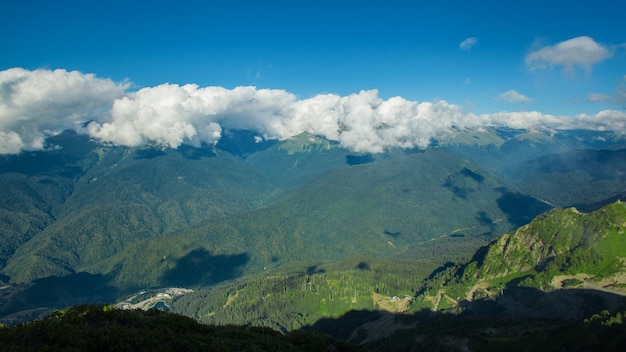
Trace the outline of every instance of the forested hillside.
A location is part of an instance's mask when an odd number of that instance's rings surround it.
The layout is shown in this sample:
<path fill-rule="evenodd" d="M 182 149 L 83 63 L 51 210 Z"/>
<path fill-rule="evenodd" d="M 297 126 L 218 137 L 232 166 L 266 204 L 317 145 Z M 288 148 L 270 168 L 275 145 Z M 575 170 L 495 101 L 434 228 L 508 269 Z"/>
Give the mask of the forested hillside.
<path fill-rule="evenodd" d="M 132 351 L 230 351 L 243 350 L 266 351 L 362 351 L 359 347 L 346 344 L 321 334 L 302 331 L 296 331 L 286 336 L 270 329 L 244 326 L 213 326 L 203 325 L 189 318 L 156 310 L 146 311 L 126 311 L 114 309 L 103 305 L 84 305 L 57 311 L 41 320 L 15 327 L 0 327 L 0 338 L 3 350 L 30 351 Z"/>
<path fill-rule="evenodd" d="M 471 261 L 458 267 L 447 268 L 426 281 L 422 290 L 425 302 L 429 300 L 428 294 L 464 298 L 469 301 L 493 298 L 503 295 L 505 291 L 530 288 L 548 292 L 565 288 L 591 288 L 622 295 L 626 293 L 626 272 L 623 260 L 626 256 L 626 206 L 621 202 L 616 202 L 589 214 L 578 212 L 575 208 L 553 210 L 538 217 L 529 224 L 503 236 L 477 251 Z M 451 300 L 440 300 L 442 307 L 449 306 Z M 526 306 L 527 313 L 531 314 L 530 306 Z M 568 308 L 568 313 L 574 312 Z"/>
<path fill-rule="evenodd" d="M 620 201 L 590 213 L 582 213 L 574 209 L 556 209 L 539 216 L 530 223 L 500 237 L 477 251 L 469 261 L 457 264 L 449 263 L 437 268 L 430 261 L 404 260 L 373 260 L 363 257 L 357 257 L 333 264 L 295 268 L 290 272 L 263 273 L 197 290 L 174 299 L 162 298 L 163 308 L 187 315 L 210 325 L 200 325 L 192 320 L 153 309 L 147 312 L 120 310 L 107 306 L 83 306 L 56 312 L 40 321 L 12 328 L 0 328 L 0 336 L 10 346 L 21 349 L 60 348 L 80 348 L 86 344 L 105 350 L 112 348 L 198 349 L 202 350 L 252 348 L 260 350 L 357 350 L 356 344 L 369 351 L 446 350 L 524 351 L 529 349 L 543 351 L 558 349 L 620 351 L 626 339 L 626 288 L 626 206 Z M 334 339 L 307 331 L 321 331 L 332 335 Z M 33 336 L 26 340 L 16 336 Z M 235 327 L 243 324 L 255 327 Z"/>
<path fill-rule="evenodd" d="M 576 350 L 619 351 L 626 340 L 626 325 L 623 318 L 626 313 L 626 204 L 617 201 L 592 213 L 581 213 L 574 209 L 556 209 L 538 217 L 529 224 L 503 236 L 478 250 L 470 261 L 459 264 L 450 263 L 435 270 L 422 282 L 407 314 L 393 315 L 379 311 L 363 310 L 350 312 L 339 318 L 321 319 L 311 327 L 320 329 L 346 341 L 361 343 L 371 350 L 391 351 L 422 350 L 540 350 L 571 349 Z"/>
<path fill-rule="evenodd" d="M 622 195 L 624 188 L 622 138 L 602 132 L 560 134 L 549 138 L 545 133 L 509 130 L 487 130 L 472 134 L 462 133 L 425 150 L 392 149 L 379 154 L 355 153 L 325 139 L 306 133 L 284 141 L 265 141 L 249 131 L 233 130 L 227 132 L 217 145 L 181 146 L 177 149 L 148 147 L 131 148 L 99 144 L 71 131 L 48 139 L 48 150 L 0 157 L 0 222 L 0 279 L 2 283 L 0 313 L 9 322 L 39 316 L 53 308 L 79 303 L 108 302 L 139 290 L 172 286 L 200 289 L 215 289 L 227 298 L 238 284 L 248 289 L 263 286 L 268 292 L 297 290 L 310 268 L 314 268 L 311 278 L 319 290 L 339 292 L 341 296 L 374 297 L 363 293 L 376 286 L 383 295 L 385 286 L 409 296 L 418 288 L 407 285 L 409 280 L 422 280 L 434 266 L 468 259 L 476 249 L 502 234 L 530 222 L 533 217 L 556 206 L 583 204 L 594 209 Z M 292 321 L 283 317 L 266 325 L 285 330 L 325 315 L 318 312 Z M 337 315 L 355 307 L 351 301 L 319 308 Z M 264 275 L 287 276 L 287 284 L 263 282 Z M 350 282 L 349 277 L 360 277 L 361 286 L 334 282 Z M 593 185 L 571 193 L 571 187 L 588 182 Z M 208 310 L 215 303 L 191 304 Z M 227 316 L 216 310 L 214 317 L 227 321 Z M 569 153 L 580 156 L 566 163 Z M 572 148 L 586 148 L 586 152 L 572 152 Z M 419 264 L 423 270 L 404 269 Z M 397 277 L 395 284 L 385 277 Z"/>

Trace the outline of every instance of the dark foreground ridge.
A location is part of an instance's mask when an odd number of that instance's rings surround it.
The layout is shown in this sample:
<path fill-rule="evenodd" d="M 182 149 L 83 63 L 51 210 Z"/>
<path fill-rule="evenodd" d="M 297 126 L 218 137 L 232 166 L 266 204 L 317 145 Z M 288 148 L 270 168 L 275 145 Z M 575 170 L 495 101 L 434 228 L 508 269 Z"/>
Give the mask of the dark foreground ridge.
<path fill-rule="evenodd" d="M 135 310 L 117 310 L 104 305 L 81 305 L 61 311 L 57 311 L 43 319 L 12 327 L 0 327 L 0 350 L 7 351 L 362 351 L 362 348 L 343 343 L 323 334 L 304 331 L 294 331 L 285 335 L 268 328 L 241 326 L 213 326 L 201 324 L 190 318 L 154 309 L 149 311 Z"/>
<path fill-rule="evenodd" d="M 397 314 L 381 311 L 352 311 L 339 318 L 322 319 L 314 325 L 284 335 L 270 328 L 228 325 L 223 326 L 205 325 L 187 317 L 154 309 L 148 311 L 115 309 L 105 305 L 82 305 L 55 312 L 43 319 L 11 327 L 0 326 L 0 340 L 3 351 L 251 351 L 549 351 L 622 351 L 626 338 L 626 326 L 623 322 L 624 313 L 612 314 L 606 311 L 595 314 L 583 321 L 526 317 L 512 318 L 496 312 L 498 304 L 488 307 L 481 303 L 475 304 L 469 313 L 453 314 L 423 310 L 414 314 Z M 491 313 L 482 312 L 477 314 L 476 310 L 485 310 Z"/>
<path fill-rule="evenodd" d="M 325 318 L 302 329 L 327 333 L 337 339 L 362 346 L 369 351 L 592 351 L 622 351 L 626 341 L 625 306 L 623 297 L 594 290 L 564 290 L 548 293 L 533 289 L 522 289 L 511 287 L 499 299 L 468 302 L 463 302 L 461 314 L 456 309 L 442 312 L 423 309 L 412 314 L 399 314 L 383 311 L 359 310 L 351 311 L 338 318 Z M 602 299 L 617 300 L 622 308 L 612 312 L 603 308 Z M 554 311 L 568 308 L 573 311 L 560 317 Z M 565 306 L 573 301 L 582 301 L 582 305 Z M 586 319 L 578 319 L 577 315 L 586 315 Z M 545 309 L 545 315 L 540 314 L 541 309 Z M 551 307 L 550 302 L 556 303 L 556 307 Z"/>

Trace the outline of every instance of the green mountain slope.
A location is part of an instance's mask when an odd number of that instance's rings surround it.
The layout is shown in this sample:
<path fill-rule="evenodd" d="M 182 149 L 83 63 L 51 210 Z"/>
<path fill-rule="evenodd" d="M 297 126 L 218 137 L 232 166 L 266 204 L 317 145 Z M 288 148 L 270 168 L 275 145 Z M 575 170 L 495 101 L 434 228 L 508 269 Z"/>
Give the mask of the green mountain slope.
<path fill-rule="evenodd" d="M 233 324 L 250 323 L 256 326 L 264 326 L 285 332 L 302 327 L 324 331 L 344 341 L 361 344 L 371 351 L 438 350 L 552 350 L 556 348 L 570 348 L 584 350 L 619 350 L 626 337 L 623 320 L 626 303 L 626 273 L 623 261 L 626 256 L 626 204 L 617 202 L 592 213 L 581 213 L 573 209 L 556 209 L 539 216 L 529 224 L 503 236 L 477 251 L 472 260 L 462 265 L 434 270 L 413 296 L 417 281 L 430 270 L 428 262 L 391 260 L 379 261 L 366 258 L 354 258 L 339 265 L 327 265 L 293 268 L 291 272 L 277 271 L 251 276 L 188 294 L 172 302 L 172 309 L 211 324 Z"/>
<path fill-rule="evenodd" d="M 594 210 L 623 197 L 626 184 L 624 173 L 626 143 L 621 136 L 608 132 L 593 132 L 581 130 L 562 131 L 558 133 L 504 129 L 473 133 L 462 133 L 456 138 L 446 142 L 446 146 L 470 159 L 506 182 L 510 183 L 526 194 L 548 201 L 558 207 L 568 207 L 575 206 L 582 210 Z"/>
<path fill-rule="evenodd" d="M 523 164 L 516 169 L 516 184 L 528 193 L 534 195 L 539 195 L 553 203 L 563 206 L 574 206 L 582 210 L 588 209 L 593 210 L 602 205 L 603 201 L 609 199 L 616 200 L 624 197 L 626 190 L 626 149 L 614 150 L 602 150 L 579 150 L 545 156 L 531 160 Z"/>
<path fill-rule="evenodd" d="M 41 199 L 42 188 L 47 188 L 47 186 L 41 184 L 42 180 L 27 180 L 19 175 L 8 174 L 10 175 L 2 175 L 0 185 L 0 191 L 3 196 L 0 201 L 0 267 L 4 267 L 8 259 L 14 254 L 17 249 L 49 225 L 54 222 L 54 218 L 50 212 L 50 205 L 45 199 Z"/>
<path fill-rule="evenodd" d="M 403 302 L 396 307 L 392 306 L 386 307 L 400 312 L 408 308 L 408 300 L 404 297 L 413 295 L 416 278 L 426 276 L 436 266 L 429 260 L 402 260 L 394 259 L 378 260 L 362 257 L 354 257 L 337 263 L 309 266 L 293 266 L 277 271 L 269 271 L 220 284 L 209 288 L 196 290 L 171 302 L 171 309 L 178 313 L 193 317 L 204 323 L 222 325 L 243 323 L 267 327 L 284 332 L 310 325 L 324 318 L 337 318 L 351 310 L 356 310 L 377 308 L 379 304 L 385 305 L 387 296 L 391 295 L 403 297 Z"/>
<path fill-rule="evenodd" d="M 435 263 L 467 257 L 479 246 L 501 234 L 529 222 L 536 215 L 553 207 L 549 203 L 563 189 L 569 202 L 599 206 L 623 193 L 620 163 L 623 157 L 619 137 L 572 132 L 568 135 L 496 130 L 462 136 L 423 151 L 391 150 L 377 155 L 355 154 L 317 136 L 304 134 L 285 141 L 264 141 L 247 131 L 228 131 L 218 145 L 174 149 L 117 147 L 97 144 L 83 136 L 67 133 L 48 139 L 49 151 L 0 157 L 0 281 L 11 285 L 22 284 L 32 288 L 11 290 L 12 304 L 0 306 L 2 310 L 19 307 L 19 291 L 27 297 L 45 297 L 37 293 L 47 285 L 57 287 L 58 295 L 23 305 L 30 309 L 53 306 L 57 296 L 59 305 L 72 304 L 71 292 L 85 275 L 101 290 L 92 297 L 114 297 L 130 290 L 167 285 L 205 287 L 264 272 L 290 272 L 292 268 L 325 264 L 356 256 L 378 259 L 426 259 Z M 553 163 L 574 147 L 603 149 L 589 150 L 565 168 Z M 577 193 L 570 188 L 588 180 L 599 181 Z M 88 289 L 77 302 L 89 302 Z M 593 168 L 578 165 L 593 160 Z"/>
<path fill-rule="evenodd" d="M 298 188 L 273 205 L 236 216 L 210 221 L 198 226 L 161 236 L 148 238 L 124 249 L 100 264 L 83 268 L 91 272 L 105 274 L 118 268 L 116 279 L 120 282 L 136 282 L 138 286 L 157 287 L 163 285 L 162 277 L 193 251 L 201 249 L 209 256 L 238 256 L 247 258 L 241 265 L 241 273 L 250 273 L 294 263 L 316 264 L 340 260 L 357 255 L 379 258 L 401 255 L 411 257 L 452 257 L 466 253 L 477 244 L 513 228 L 518 221 L 526 221 L 551 207 L 536 200 L 511 191 L 468 161 L 435 149 L 421 153 L 415 153 L 367 164 L 341 167 L 325 173 Z M 195 287 L 202 283 L 202 274 L 194 279 L 177 284 Z M 511 201 L 518 205 L 515 209 L 509 209 Z"/>
<path fill-rule="evenodd" d="M 96 146 L 86 139 L 78 137 L 73 133 L 67 133 L 49 139 L 48 143 L 59 148 L 46 152 L 24 153 L 18 156 L 0 156 L 0 268 L 4 268 L 6 263 L 20 247 L 49 226 L 55 223 L 58 217 L 58 211 L 62 208 L 65 201 L 72 193 L 75 183 L 79 178 L 93 163 L 94 159 L 88 151 Z"/>
<path fill-rule="evenodd" d="M 372 351 L 436 350 L 457 351 L 475 350 L 488 351 L 569 350 L 620 351 L 626 338 L 626 263 L 626 204 L 617 202 L 590 213 L 581 213 L 574 209 L 555 209 L 540 216 L 513 232 L 504 235 L 478 250 L 470 261 L 460 265 L 449 264 L 436 269 L 423 282 L 409 309 L 403 314 L 393 314 L 380 310 L 353 310 L 339 317 L 330 317 L 321 319 L 307 328 L 324 331 L 342 340 L 360 344 Z"/>
<path fill-rule="evenodd" d="M 339 325 L 349 310 L 370 310 L 343 336 L 333 335 L 346 339 L 369 322 L 372 334 L 390 324 L 390 318 L 379 312 L 404 313 L 409 322 L 413 318 L 423 320 L 435 310 L 453 316 L 460 314 L 465 318 L 500 320 L 507 323 L 529 319 L 559 320 L 559 324 L 576 324 L 606 309 L 613 314 L 626 310 L 626 267 L 623 262 L 626 257 L 626 205 L 619 201 L 587 215 L 572 209 L 556 209 L 539 216 L 529 224 L 502 236 L 478 250 L 471 260 L 461 265 L 446 265 L 433 271 L 433 261 L 391 259 L 381 260 L 359 257 L 337 264 L 287 268 L 283 267 L 197 291 L 172 302 L 172 309 L 207 323 L 218 324 L 236 324 L 247 323 L 287 331 L 309 325 L 322 328 L 321 321 L 338 319 Z M 452 325 L 455 318 L 442 317 Z M 325 328 L 331 334 L 336 328 Z"/>
<path fill-rule="evenodd" d="M 593 289 L 622 295 L 626 294 L 626 280 L 624 260 L 626 256 L 626 206 L 621 202 L 616 202 L 589 214 L 581 213 L 574 209 L 556 209 L 538 217 L 529 224 L 501 237 L 479 250 L 471 261 L 459 267 L 446 269 L 438 273 L 424 283 L 422 302 L 436 309 L 459 307 L 461 300 L 471 301 L 496 299 L 508 291 L 513 292 L 530 288 L 542 291 L 551 291 L 566 288 L 582 288 Z M 535 307 L 537 314 L 541 314 L 540 305 Z M 528 306 L 526 310 L 527 314 L 531 314 L 533 310 Z M 562 314 L 576 313 L 570 309 Z M 442 296 L 454 298 L 441 300 Z"/>
<path fill-rule="evenodd" d="M 212 218 L 218 218 L 255 209 L 270 189 L 267 179 L 240 159 L 231 155 L 204 149 L 185 148 L 164 151 L 151 149 L 104 148 L 92 145 L 87 155 L 96 160 L 90 167 L 77 173 L 61 200 L 55 202 L 43 201 L 41 207 L 46 207 L 54 219 L 49 221 L 13 251 L 4 271 L 15 282 L 25 282 L 50 275 L 64 275 L 76 271 L 78 267 L 97 263 L 139 240 L 184 228 Z M 29 184 L 41 176 L 16 175 L 20 182 Z M 29 204 L 34 203 L 20 195 L 18 200 Z M 15 200 L 9 205 L 15 213 Z"/>

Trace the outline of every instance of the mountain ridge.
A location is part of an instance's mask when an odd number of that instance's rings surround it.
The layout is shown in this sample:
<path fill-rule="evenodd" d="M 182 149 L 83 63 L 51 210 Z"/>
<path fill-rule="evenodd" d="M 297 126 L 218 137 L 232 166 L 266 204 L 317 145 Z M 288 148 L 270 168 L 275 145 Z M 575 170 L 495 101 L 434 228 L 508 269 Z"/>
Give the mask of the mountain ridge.
<path fill-rule="evenodd" d="M 588 214 L 579 212 L 573 208 L 552 210 L 537 217 L 532 222 L 504 235 L 478 250 L 471 261 L 457 267 L 445 269 L 432 277 L 431 281 L 425 281 L 423 292 L 444 292 L 449 296 L 465 298 L 469 301 L 497 298 L 503 294 L 505 287 L 510 290 L 527 287 L 548 291 L 571 287 L 589 287 L 626 296 L 626 279 L 624 261 L 626 257 L 626 205 L 619 201 Z"/>
<path fill-rule="evenodd" d="M 575 134 L 541 139 L 513 130 L 481 132 L 481 143 L 463 142 L 440 141 L 438 146 L 422 150 L 391 150 L 378 154 L 356 154 L 322 138 L 306 134 L 284 141 L 267 141 L 247 131 L 228 132 L 218 145 L 182 146 L 178 149 L 143 147 L 129 148 L 98 144 L 81 135 L 67 133 L 49 139 L 50 151 L 0 157 L 0 190 L 10 196 L 0 201 L 3 227 L 0 245 L 1 281 L 12 286 L 41 280 L 48 285 L 88 275 L 105 291 L 122 295 L 129 290 L 175 283 L 199 287 L 296 266 L 313 267 L 360 255 L 381 260 L 425 258 L 443 265 L 442 260 L 460 260 L 495 237 L 530 221 L 537 214 L 562 204 L 544 201 L 542 187 L 523 185 L 506 162 L 492 162 L 511 150 L 523 150 L 519 163 L 585 143 L 595 148 L 618 149 L 623 141 L 605 134 Z M 596 159 L 604 169 L 601 175 L 603 182 L 595 183 L 602 197 L 593 198 L 597 207 L 622 193 L 622 178 L 605 178 L 621 168 L 601 152 Z M 569 182 L 554 183 L 560 170 L 549 169 L 541 175 L 557 189 L 567 189 Z M 591 188 L 573 197 L 585 203 Z M 543 170 L 539 161 L 526 175 Z M 206 270 L 198 270 L 194 263 L 205 263 Z M 177 273 L 191 273 L 174 280 Z"/>

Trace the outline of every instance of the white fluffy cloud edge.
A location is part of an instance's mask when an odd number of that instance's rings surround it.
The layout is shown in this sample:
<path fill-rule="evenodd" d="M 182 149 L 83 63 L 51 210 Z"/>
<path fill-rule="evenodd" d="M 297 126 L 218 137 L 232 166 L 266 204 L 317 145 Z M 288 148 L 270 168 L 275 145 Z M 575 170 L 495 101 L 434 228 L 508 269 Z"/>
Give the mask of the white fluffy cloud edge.
<path fill-rule="evenodd" d="M 508 127 L 518 129 L 547 129 L 558 130 L 579 129 L 613 131 L 619 134 L 626 134 L 626 113 L 607 109 L 592 115 L 557 116 L 533 112 L 502 112 L 491 114 L 464 113 L 460 107 L 442 100 L 434 102 L 417 102 L 398 97 L 381 100 L 377 90 L 364 91 L 346 96 L 323 94 L 300 100 L 293 94 L 280 89 L 258 89 L 254 87 L 237 87 L 233 89 L 210 86 L 163 84 L 130 92 L 128 82 L 119 83 L 76 71 L 14 68 L 0 72 L 0 154 L 16 154 L 22 151 L 45 150 L 45 138 L 69 129 L 85 134 L 98 141 L 123 146 L 153 145 L 176 148 L 183 144 L 198 146 L 217 143 L 226 129 L 252 129 L 265 139 L 286 139 L 304 132 L 322 136 L 356 152 L 379 153 L 390 148 L 427 148 L 434 138 L 444 138 L 460 131 L 493 127 Z"/>

